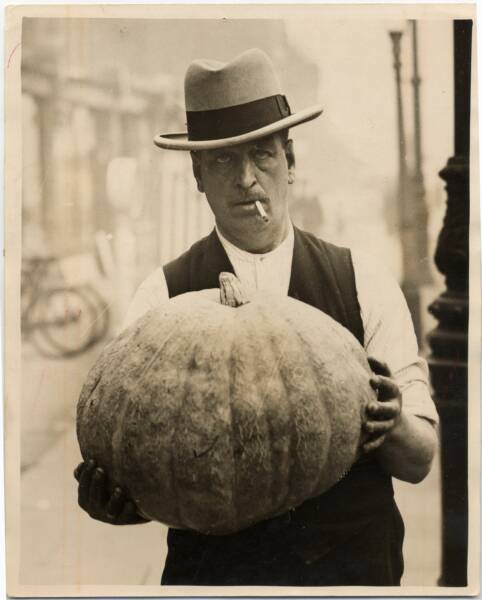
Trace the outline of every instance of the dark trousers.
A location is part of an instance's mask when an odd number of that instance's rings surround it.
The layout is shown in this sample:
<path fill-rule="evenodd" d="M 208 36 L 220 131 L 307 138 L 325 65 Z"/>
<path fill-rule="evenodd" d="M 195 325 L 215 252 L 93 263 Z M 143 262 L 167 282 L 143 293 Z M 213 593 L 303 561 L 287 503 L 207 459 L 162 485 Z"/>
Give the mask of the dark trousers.
<path fill-rule="evenodd" d="M 383 508 L 376 517 L 361 524 L 355 531 L 345 532 L 341 543 L 319 543 L 320 551 L 314 560 L 303 558 L 303 545 L 290 540 L 293 528 L 278 526 L 273 530 L 266 526 L 261 537 L 259 527 L 229 536 L 202 536 L 187 532 L 170 530 L 168 538 L 168 554 L 161 582 L 162 585 L 192 585 L 209 586 L 226 585 L 321 586 L 399 586 L 403 570 L 402 546 L 404 534 L 404 525 L 395 502 L 391 506 Z M 311 538 L 311 546 L 317 543 L 316 536 Z M 333 531 L 337 530 L 337 524 L 333 523 Z"/>

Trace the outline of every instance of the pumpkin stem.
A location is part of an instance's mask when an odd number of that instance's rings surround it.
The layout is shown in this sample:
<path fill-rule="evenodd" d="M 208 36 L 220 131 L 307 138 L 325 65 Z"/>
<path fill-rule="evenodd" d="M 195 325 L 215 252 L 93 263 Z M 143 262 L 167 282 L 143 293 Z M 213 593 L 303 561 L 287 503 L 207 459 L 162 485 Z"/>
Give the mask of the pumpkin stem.
<path fill-rule="evenodd" d="M 221 272 L 219 276 L 220 292 L 220 296 L 221 304 L 235 308 L 244 304 L 248 304 L 249 300 L 241 283 L 237 277 L 233 274 L 228 272 Z"/>

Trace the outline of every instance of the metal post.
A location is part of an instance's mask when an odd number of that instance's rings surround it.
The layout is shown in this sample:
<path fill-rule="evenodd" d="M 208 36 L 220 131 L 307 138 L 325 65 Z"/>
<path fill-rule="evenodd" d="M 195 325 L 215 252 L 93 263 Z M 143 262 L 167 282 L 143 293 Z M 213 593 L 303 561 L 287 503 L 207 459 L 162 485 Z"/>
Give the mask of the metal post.
<path fill-rule="evenodd" d="M 392 48 L 394 61 L 393 65 L 395 73 L 397 108 L 398 141 L 399 145 L 399 190 L 401 194 L 401 200 L 405 194 L 407 174 L 406 145 L 404 126 L 404 116 L 401 86 L 401 45 L 402 31 L 391 31 L 390 35 L 392 42 Z"/>
<path fill-rule="evenodd" d="M 411 19 L 413 70 L 412 74 L 413 100 L 414 109 L 413 113 L 414 121 L 414 169 L 411 179 L 411 190 L 412 200 L 411 205 L 414 211 L 415 221 L 414 232 L 418 262 L 413 274 L 418 285 L 431 283 L 432 279 L 428 263 L 428 212 L 425 197 L 425 190 L 423 172 L 421 111 L 420 106 L 420 96 L 421 80 L 418 65 L 418 46 L 417 21 Z"/>
<path fill-rule="evenodd" d="M 416 244 L 416 231 L 417 225 L 413 199 L 409 189 L 406 142 L 405 138 L 403 101 L 401 83 L 401 45 L 402 31 L 390 31 L 390 35 L 392 42 L 396 88 L 399 158 L 398 205 L 400 234 L 402 249 L 403 267 L 401 287 L 409 307 L 417 336 L 420 341 L 421 325 L 420 300 L 418 286 L 418 266 L 420 258 Z"/>
<path fill-rule="evenodd" d="M 435 257 L 437 268 L 445 276 L 447 289 L 430 305 L 429 310 L 439 321 L 438 326 L 429 334 L 428 338 L 432 353 L 429 362 L 433 387 L 441 421 L 442 509 L 442 570 L 439 584 L 445 586 L 467 586 L 468 500 L 467 394 L 468 310 L 469 221 L 470 215 L 469 186 L 471 37 L 472 20 L 455 20 L 454 25 L 455 150 L 455 155 L 449 159 L 447 165 L 440 173 L 441 178 L 446 181 L 447 199 L 447 209 L 442 229 L 439 236 Z"/>

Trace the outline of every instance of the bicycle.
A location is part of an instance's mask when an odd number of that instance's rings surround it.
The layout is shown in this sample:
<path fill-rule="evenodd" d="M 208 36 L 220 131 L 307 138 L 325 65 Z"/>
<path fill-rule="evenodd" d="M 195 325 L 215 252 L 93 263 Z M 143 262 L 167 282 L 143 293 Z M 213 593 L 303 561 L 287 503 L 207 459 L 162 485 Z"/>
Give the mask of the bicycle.
<path fill-rule="evenodd" d="M 30 340 L 41 354 L 50 358 L 59 358 L 72 357 L 86 351 L 103 338 L 108 333 L 110 317 L 107 303 L 91 284 L 73 285 L 66 285 L 61 266 L 61 259 L 55 256 L 26 258 L 22 260 L 21 287 L 21 327 L 23 340 Z"/>

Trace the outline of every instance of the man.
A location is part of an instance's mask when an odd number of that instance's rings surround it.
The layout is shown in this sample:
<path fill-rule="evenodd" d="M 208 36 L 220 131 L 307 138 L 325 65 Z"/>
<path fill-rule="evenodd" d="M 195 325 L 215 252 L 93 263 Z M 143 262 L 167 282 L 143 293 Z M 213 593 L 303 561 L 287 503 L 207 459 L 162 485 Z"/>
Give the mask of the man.
<path fill-rule="evenodd" d="M 168 535 L 168 554 L 162 584 L 211 585 L 399 585 L 403 569 L 402 547 L 404 527 L 393 497 L 392 477 L 418 483 L 427 475 L 435 452 L 437 415 L 428 392 L 426 364 L 420 359 L 409 313 L 398 286 L 374 265 L 345 249 L 326 243 L 293 227 L 288 214 L 288 191 L 295 178 L 294 147 L 287 129 L 321 115 L 318 105 L 292 115 L 268 57 L 259 50 L 249 50 L 227 64 L 210 61 L 195 61 L 188 70 L 185 83 L 188 134 L 157 135 L 154 142 L 162 148 L 191 151 L 193 170 L 199 191 L 204 193 L 217 221 L 214 231 L 173 262 L 154 272 L 139 288 L 126 318 L 127 324 L 170 297 L 192 290 L 216 287 L 220 271 L 234 271 L 248 290 L 264 289 L 295 297 L 326 312 L 353 332 L 368 353 L 375 374 L 371 381 L 379 399 L 367 408 L 366 439 L 357 462 L 341 481 L 326 493 L 281 516 L 256 525 L 231 536 L 211 536 L 171 529 Z M 79 503 L 94 518 L 118 524 L 142 522 L 134 506 L 118 488 L 110 498 L 105 486 L 108 475 L 91 460 L 76 469 L 79 484 Z"/>

